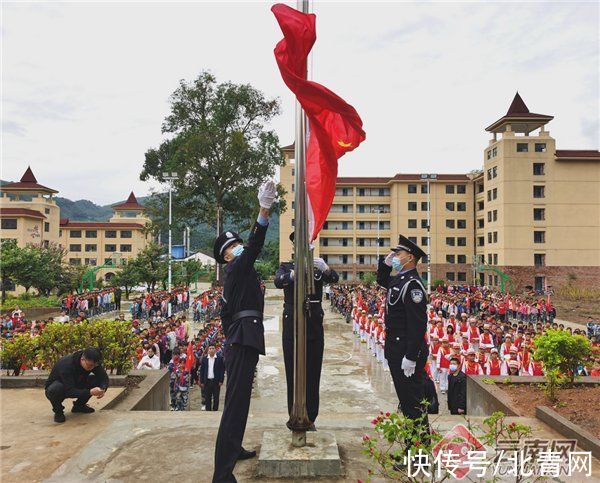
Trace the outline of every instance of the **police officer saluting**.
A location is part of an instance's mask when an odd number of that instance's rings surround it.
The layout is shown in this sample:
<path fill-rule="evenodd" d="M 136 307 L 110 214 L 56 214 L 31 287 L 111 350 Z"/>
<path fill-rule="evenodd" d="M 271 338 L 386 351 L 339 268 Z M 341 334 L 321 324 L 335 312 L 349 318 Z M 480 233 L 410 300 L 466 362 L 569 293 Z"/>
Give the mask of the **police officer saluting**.
<path fill-rule="evenodd" d="M 339 280 L 338 274 L 328 266 L 322 258 L 314 258 L 314 283 L 315 293 L 310 296 L 310 310 L 307 321 L 306 378 L 307 378 L 306 395 L 306 405 L 308 418 L 311 422 L 310 430 L 315 430 L 314 423 L 317 417 L 319 409 L 319 388 L 324 346 L 323 318 L 324 314 L 321 304 L 324 284 L 335 283 Z M 274 282 L 276 287 L 284 290 L 284 305 L 282 342 L 286 375 L 287 389 L 288 413 L 291 417 L 293 404 L 294 384 L 294 349 L 295 345 L 294 312 L 294 263 L 290 261 L 282 263 L 276 273 Z M 290 236 L 290 240 L 294 243 L 294 231 Z"/>
<path fill-rule="evenodd" d="M 404 236 L 400 235 L 398 244 L 384 260 L 380 260 L 377 273 L 377 283 L 388 290 L 385 319 L 386 331 L 385 358 L 387 359 L 402 412 L 407 418 L 416 419 L 422 415 L 424 410 L 420 403 L 424 397 L 424 368 L 428 355 L 428 348 L 425 339 L 427 320 L 426 310 L 427 304 L 427 294 L 416 269 L 417 263 L 425 254 L 419 247 Z M 392 269 L 397 273 L 392 275 Z"/>
<path fill-rule="evenodd" d="M 236 482 L 233 471 L 237 460 L 254 457 L 257 452 L 245 450 L 242 445 L 249 409 L 254 374 L 260 354 L 265 354 L 264 330 L 263 323 L 264 297 L 254 264 L 264 244 L 269 219 L 270 209 L 276 196 L 276 187 L 274 181 L 267 181 L 260 189 L 258 195 L 260 210 L 257 221 L 252 228 L 247 245 L 243 246 L 243 240 L 237 233 L 230 231 L 223 232 L 217 237 L 214 247 L 214 257 L 218 262 L 227 264 L 224 270 L 224 282 L 221 318 L 226 339 L 225 356 L 227 383 L 224 408 L 216 441 L 213 482 Z"/>

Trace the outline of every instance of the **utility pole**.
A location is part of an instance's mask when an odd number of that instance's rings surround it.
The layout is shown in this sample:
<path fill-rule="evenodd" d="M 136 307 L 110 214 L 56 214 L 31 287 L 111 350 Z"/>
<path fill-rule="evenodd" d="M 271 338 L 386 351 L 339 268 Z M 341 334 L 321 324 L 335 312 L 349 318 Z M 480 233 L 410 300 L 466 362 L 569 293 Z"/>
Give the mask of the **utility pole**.
<path fill-rule="evenodd" d="M 173 172 L 170 173 L 166 172 L 162 174 L 165 181 L 169 182 L 169 203 L 168 224 L 169 228 L 168 233 L 168 291 L 171 292 L 172 286 L 172 231 L 171 227 L 172 223 L 172 196 L 173 182 L 179 179 L 177 173 Z M 168 316 L 171 316 L 171 303 L 168 303 Z"/>
<path fill-rule="evenodd" d="M 427 281 L 427 288 L 429 296 L 431 293 L 431 180 L 437 179 L 437 174 L 421 174 L 421 179 L 427 179 L 427 274 L 428 272 Z"/>

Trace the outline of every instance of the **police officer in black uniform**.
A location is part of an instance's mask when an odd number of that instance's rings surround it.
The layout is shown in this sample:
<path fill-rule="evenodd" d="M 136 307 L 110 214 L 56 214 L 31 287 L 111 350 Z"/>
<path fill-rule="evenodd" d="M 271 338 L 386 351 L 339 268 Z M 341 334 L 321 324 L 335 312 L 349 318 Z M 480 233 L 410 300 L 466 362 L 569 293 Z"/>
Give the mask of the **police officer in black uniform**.
<path fill-rule="evenodd" d="M 428 357 L 428 348 L 425 338 L 427 319 L 426 313 L 427 301 L 427 293 L 416 269 L 417 263 L 425 254 L 417 245 L 400 234 L 398 244 L 385 259 L 380 259 L 377 274 L 377 283 L 387 289 L 387 298 L 385 324 L 386 330 L 385 357 L 387 359 L 402 412 L 407 418 L 418 419 L 423 413 L 424 409 L 420 404 L 425 395 L 425 375 L 424 367 Z M 396 274 L 392 275 L 394 269 Z"/>
<path fill-rule="evenodd" d="M 240 236 L 232 231 L 223 232 L 217 237 L 214 247 L 214 256 L 218 262 L 227 264 L 224 270 L 224 282 L 221 318 L 226 339 L 225 348 L 225 360 L 227 379 L 225 402 L 216 443 L 213 482 L 236 482 L 233 471 L 237 460 L 255 457 L 257 452 L 245 450 L 242 445 L 249 409 L 253 379 L 259 356 L 265 354 L 264 329 L 263 322 L 264 296 L 254 264 L 263 247 L 268 226 L 269 211 L 276 195 L 276 187 L 274 181 L 268 181 L 260 188 L 258 197 L 261 208 L 257 221 L 252 229 L 246 247 Z"/>
<path fill-rule="evenodd" d="M 319 407 L 319 388 L 324 347 L 324 339 L 323 320 L 324 314 L 321 304 L 324 284 L 335 283 L 339 280 L 338 274 L 328 266 L 322 258 L 314 258 L 314 283 L 315 293 L 310 295 L 310 311 L 307 320 L 306 385 L 306 403 L 308 419 L 312 422 L 309 430 L 315 430 L 314 423 L 318 415 Z M 276 273 L 274 282 L 276 287 L 284 290 L 284 302 L 282 342 L 286 375 L 287 390 L 288 413 L 291 417 L 294 389 L 294 349 L 295 345 L 294 316 L 294 263 L 292 261 L 282 263 Z M 290 240 L 294 243 L 294 231 L 290 236 Z"/>

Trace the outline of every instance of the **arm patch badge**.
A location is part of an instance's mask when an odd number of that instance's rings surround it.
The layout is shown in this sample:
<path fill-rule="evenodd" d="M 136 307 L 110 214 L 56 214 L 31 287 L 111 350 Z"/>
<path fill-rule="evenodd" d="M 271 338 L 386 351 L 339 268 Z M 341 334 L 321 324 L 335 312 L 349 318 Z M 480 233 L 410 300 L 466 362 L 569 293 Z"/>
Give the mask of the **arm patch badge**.
<path fill-rule="evenodd" d="M 418 289 L 414 289 L 410 291 L 412 301 L 417 304 L 421 302 L 423 299 L 424 294 L 423 294 L 422 290 Z"/>

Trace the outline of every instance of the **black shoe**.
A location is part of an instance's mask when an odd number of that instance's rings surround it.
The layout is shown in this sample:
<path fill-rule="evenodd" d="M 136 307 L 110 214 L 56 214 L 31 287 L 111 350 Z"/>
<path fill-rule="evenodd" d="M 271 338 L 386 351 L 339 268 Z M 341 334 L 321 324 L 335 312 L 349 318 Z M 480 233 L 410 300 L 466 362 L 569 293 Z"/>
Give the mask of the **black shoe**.
<path fill-rule="evenodd" d="M 242 448 L 242 449 L 239 456 L 238 457 L 238 461 L 240 460 L 244 460 L 248 459 L 253 458 L 257 455 L 256 451 L 249 451 Z"/>
<path fill-rule="evenodd" d="M 307 430 L 307 432 L 315 432 L 317 431 L 314 423 L 311 423 L 311 424 Z"/>
<path fill-rule="evenodd" d="M 63 412 L 58 412 L 54 414 L 54 422 L 59 423 L 64 423 L 66 420 L 65 416 Z"/>
<path fill-rule="evenodd" d="M 87 414 L 96 412 L 95 411 L 95 409 L 91 407 L 86 404 L 87 405 L 73 405 L 72 412 L 73 413 L 85 413 Z"/>

